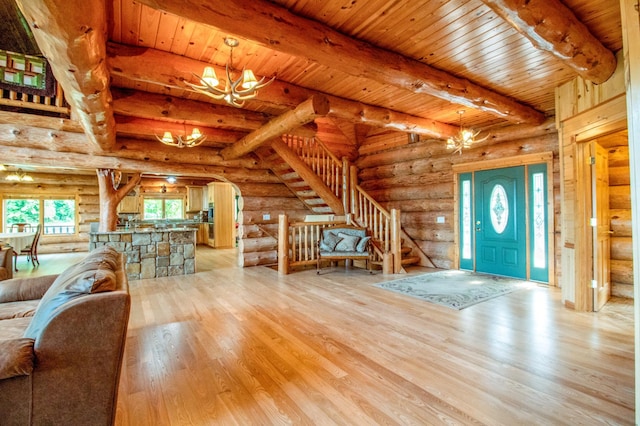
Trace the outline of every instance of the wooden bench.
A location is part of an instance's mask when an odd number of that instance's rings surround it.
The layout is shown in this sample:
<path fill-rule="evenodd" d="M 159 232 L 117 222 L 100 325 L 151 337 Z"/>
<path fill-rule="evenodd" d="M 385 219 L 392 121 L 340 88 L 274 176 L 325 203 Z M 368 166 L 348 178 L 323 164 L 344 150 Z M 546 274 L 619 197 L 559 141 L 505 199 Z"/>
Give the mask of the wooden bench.
<path fill-rule="evenodd" d="M 324 229 L 318 242 L 317 271 L 319 275 L 321 268 L 321 264 L 323 260 L 333 261 L 344 260 L 364 260 L 368 271 L 372 273 L 371 265 L 372 253 L 371 238 L 365 228 L 360 228 L 349 226 L 337 226 Z"/>

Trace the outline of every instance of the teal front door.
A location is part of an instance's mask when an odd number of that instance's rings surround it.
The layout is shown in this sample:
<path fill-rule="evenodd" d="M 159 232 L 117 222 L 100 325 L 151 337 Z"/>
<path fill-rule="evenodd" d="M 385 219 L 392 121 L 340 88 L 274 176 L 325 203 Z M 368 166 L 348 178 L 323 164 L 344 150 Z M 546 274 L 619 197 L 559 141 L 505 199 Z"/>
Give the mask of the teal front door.
<path fill-rule="evenodd" d="M 525 171 L 524 166 L 506 168 L 474 172 L 474 202 L 475 220 L 473 224 L 475 240 L 475 268 L 477 272 L 521 278 L 527 278 L 527 261 Z"/>

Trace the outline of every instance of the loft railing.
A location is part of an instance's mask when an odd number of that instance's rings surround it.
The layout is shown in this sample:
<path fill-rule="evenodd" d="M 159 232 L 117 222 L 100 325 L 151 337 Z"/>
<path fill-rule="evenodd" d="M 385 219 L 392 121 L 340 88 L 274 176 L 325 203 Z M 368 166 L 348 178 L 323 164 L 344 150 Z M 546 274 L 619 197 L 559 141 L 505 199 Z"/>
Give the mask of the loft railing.
<path fill-rule="evenodd" d="M 29 94 L 21 92 L 4 89 L 1 90 L 0 105 L 18 107 L 65 114 L 69 116 L 70 110 L 65 101 L 63 92 L 59 84 L 56 81 L 56 92 L 54 96 L 41 96 Z"/>

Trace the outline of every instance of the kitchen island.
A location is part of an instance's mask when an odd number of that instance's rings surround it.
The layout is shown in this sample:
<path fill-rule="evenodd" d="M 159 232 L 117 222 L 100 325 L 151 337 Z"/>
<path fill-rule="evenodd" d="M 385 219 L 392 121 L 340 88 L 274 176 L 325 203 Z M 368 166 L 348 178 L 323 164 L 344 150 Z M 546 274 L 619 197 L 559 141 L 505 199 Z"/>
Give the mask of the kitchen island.
<path fill-rule="evenodd" d="M 196 229 L 191 227 L 161 228 L 149 228 L 120 229 L 112 232 L 90 232 L 90 250 L 105 245 L 111 246 L 126 255 L 126 272 L 130 280 L 182 275 L 195 273 L 195 263 Z"/>

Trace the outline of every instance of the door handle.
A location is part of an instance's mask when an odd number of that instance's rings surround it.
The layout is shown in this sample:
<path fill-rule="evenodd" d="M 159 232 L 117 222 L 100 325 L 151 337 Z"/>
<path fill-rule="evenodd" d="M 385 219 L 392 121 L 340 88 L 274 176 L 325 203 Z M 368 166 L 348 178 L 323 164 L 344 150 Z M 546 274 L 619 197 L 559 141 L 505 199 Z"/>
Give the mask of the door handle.
<path fill-rule="evenodd" d="M 481 226 L 481 221 L 477 221 L 476 224 L 476 232 L 480 232 L 481 230 L 480 224 Z"/>

